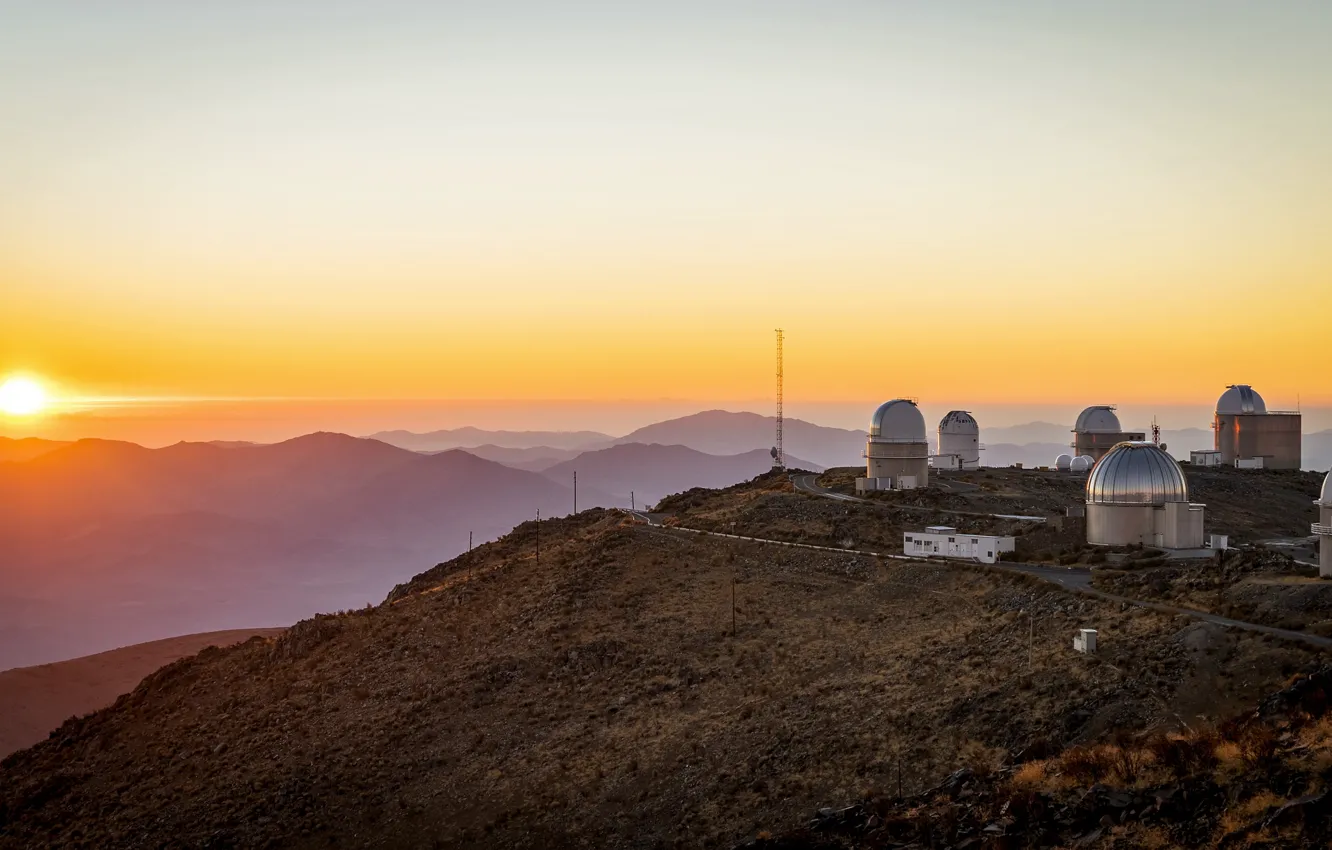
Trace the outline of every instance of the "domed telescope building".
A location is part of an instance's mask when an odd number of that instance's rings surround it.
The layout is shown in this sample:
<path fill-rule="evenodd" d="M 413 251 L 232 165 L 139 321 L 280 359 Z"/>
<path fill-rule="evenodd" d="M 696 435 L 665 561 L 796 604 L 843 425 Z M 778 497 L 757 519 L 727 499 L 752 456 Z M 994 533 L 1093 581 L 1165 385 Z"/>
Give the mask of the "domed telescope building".
<path fill-rule="evenodd" d="M 1141 441 L 1145 439 L 1145 432 L 1125 432 L 1115 412 L 1115 407 L 1108 405 L 1096 405 L 1085 408 L 1078 417 L 1073 430 L 1074 438 L 1071 444 L 1075 456 L 1088 456 L 1097 461 L 1119 442 L 1130 441 Z"/>
<path fill-rule="evenodd" d="M 884 403 L 876 410 L 871 419 L 865 455 L 866 461 L 866 477 L 856 479 L 857 491 L 899 489 L 912 489 L 929 486 L 929 455 L 925 421 L 914 400 L 898 398 Z"/>
<path fill-rule="evenodd" d="M 1319 506 L 1320 514 L 1320 519 L 1318 523 L 1313 524 L 1311 530 L 1318 538 L 1320 557 L 1320 577 L 1332 577 L 1332 472 L 1329 472 L 1323 483 L 1319 500 L 1314 503 Z"/>
<path fill-rule="evenodd" d="M 1155 444 L 1147 441 L 1125 441 L 1111 448 L 1091 470 L 1085 488 L 1087 540 L 1090 544 L 1109 545 L 1141 544 L 1169 549 L 1201 548 L 1204 543 L 1204 505 L 1189 503 L 1187 482 L 1182 469 L 1172 456 Z"/>
<path fill-rule="evenodd" d="M 955 410 L 945 415 L 938 425 L 938 454 L 931 459 L 935 469 L 977 469 L 980 465 L 980 452 L 982 447 L 979 441 L 979 425 L 970 412 Z"/>
<path fill-rule="evenodd" d="M 1215 451 L 1220 452 L 1219 461 L 1221 465 L 1250 468 L 1299 469 L 1301 465 L 1301 414 L 1296 411 L 1269 411 L 1262 397 L 1249 384 L 1230 385 L 1217 401 L 1213 426 Z"/>

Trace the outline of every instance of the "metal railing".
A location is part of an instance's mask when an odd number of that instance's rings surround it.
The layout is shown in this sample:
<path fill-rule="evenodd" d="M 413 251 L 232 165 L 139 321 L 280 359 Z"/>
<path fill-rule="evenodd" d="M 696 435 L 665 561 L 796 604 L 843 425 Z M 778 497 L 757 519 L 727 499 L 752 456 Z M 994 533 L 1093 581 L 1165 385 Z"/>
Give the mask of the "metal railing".
<path fill-rule="evenodd" d="M 1328 536 L 1332 536 L 1332 524 L 1316 523 L 1311 523 L 1311 531 L 1313 535 Z"/>

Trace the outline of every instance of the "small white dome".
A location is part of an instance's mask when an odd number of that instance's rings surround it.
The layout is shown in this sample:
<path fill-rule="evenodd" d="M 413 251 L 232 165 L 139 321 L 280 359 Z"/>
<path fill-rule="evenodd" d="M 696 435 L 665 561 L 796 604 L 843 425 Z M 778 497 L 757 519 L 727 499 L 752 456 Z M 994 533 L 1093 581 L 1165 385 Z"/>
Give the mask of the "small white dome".
<path fill-rule="evenodd" d="M 1112 406 L 1104 405 L 1086 407 L 1078 417 L 1074 428 L 1074 432 L 1091 433 L 1122 433 L 1122 428 Z"/>
<path fill-rule="evenodd" d="M 1079 457 L 1081 457 L 1087 464 L 1088 469 L 1095 465 L 1095 460 L 1092 456 L 1088 455 L 1083 455 Z"/>
<path fill-rule="evenodd" d="M 1088 504 L 1161 506 L 1168 502 L 1188 502 L 1187 481 L 1177 461 L 1155 444 L 1147 441 L 1126 441 L 1118 444 L 1102 457 L 1090 474 L 1086 486 L 1086 500 Z"/>
<path fill-rule="evenodd" d="M 1085 456 L 1079 456 L 1071 459 L 1069 471 L 1079 473 L 1088 471 L 1092 465 L 1089 458 Z"/>
<path fill-rule="evenodd" d="M 1238 384 L 1229 386 L 1219 399 L 1216 406 L 1216 413 L 1225 415 L 1246 414 L 1266 414 L 1265 402 L 1259 394 L 1248 385 Z"/>
<path fill-rule="evenodd" d="M 886 442 L 927 442 L 925 419 L 914 402 L 904 399 L 895 399 L 882 404 L 873 414 L 869 431 L 870 440 Z"/>
<path fill-rule="evenodd" d="M 939 434 L 979 435 L 979 425 L 968 411 L 950 411 L 939 423 Z"/>
<path fill-rule="evenodd" d="M 1061 454 L 1056 457 L 1055 465 L 1056 469 L 1062 471 L 1068 471 L 1071 467 L 1073 459 L 1071 455 L 1065 454 Z"/>
<path fill-rule="evenodd" d="M 1324 480 L 1318 504 L 1326 506 L 1332 507 L 1332 471 L 1330 471 Z"/>

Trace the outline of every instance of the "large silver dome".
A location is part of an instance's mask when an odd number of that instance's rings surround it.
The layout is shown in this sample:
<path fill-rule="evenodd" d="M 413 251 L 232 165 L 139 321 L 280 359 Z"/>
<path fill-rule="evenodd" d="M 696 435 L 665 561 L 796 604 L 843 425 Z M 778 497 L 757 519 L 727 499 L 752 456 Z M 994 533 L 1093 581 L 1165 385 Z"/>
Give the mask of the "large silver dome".
<path fill-rule="evenodd" d="M 1163 505 L 1167 502 L 1188 502 L 1187 482 L 1180 466 L 1168 453 L 1152 442 L 1120 442 L 1098 461 L 1088 477 L 1085 491 L 1087 504 L 1124 505 Z"/>
<path fill-rule="evenodd" d="M 939 425 L 939 433 L 946 434 L 979 435 L 979 426 L 973 416 L 967 411 L 954 410 L 945 415 Z"/>
<path fill-rule="evenodd" d="M 869 430 L 869 435 L 871 439 L 887 442 L 926 442 L 926 427 L 924 418 L 914 402 L 906 399 L 895 399 L 884 403 L 873 414 Z"/>
<path fill-rule="evenodd" d="M 1267 413 L 1265 403 L 1261 396 L 1247 384 L 1229 385 L 1227 389 L 1219 398 L 1216 407 L 1216 413 L 1229 415 L 1244 414 L 1262 414 Z"/>
<path fill-rule="evenodd" d="M 1085 408 L 1078 417 L 1073 430 L 1077 432 L 1090 433 L 1122 433 L 1122 428 L 1112 406 L 1104 405 L 1098 405 Z"/>

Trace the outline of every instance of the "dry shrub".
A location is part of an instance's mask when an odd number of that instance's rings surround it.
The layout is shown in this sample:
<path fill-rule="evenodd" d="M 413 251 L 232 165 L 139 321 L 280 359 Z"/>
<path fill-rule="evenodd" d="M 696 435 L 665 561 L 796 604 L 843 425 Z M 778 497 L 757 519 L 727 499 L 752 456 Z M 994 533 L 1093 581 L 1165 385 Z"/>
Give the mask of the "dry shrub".
<path fill-rule="evenodd" d="M 1121 745 L 1113 745 L 1106 748 L 1113 775 L 1125 784 L 1131 784 L 1137 781 L 1146 763 L 1146 752 L 1128 743 Z"/>
<path fill-rule="evenodd" d="M 1242 760 L 1250 768 L 1271 764 L 1275 760 L 1279 746 L 1278 737 L 1268 725 L 1255 723 L 1247 727 L 1237 742 Z"/>
<path fill-rule="evenodd" d="M 1068 749 L 1060 759 L 1060 769 L 1063 774 L 1080 783 L 1096 783 L 1109 776 L 1113 768 L 1112 760 L 1104 747 L 1085 747 L 1079 746 Z"/>
<path fill-rule="evenodd" d="M 1212 729 L 1205 729 L 1185 735 L 1160 735 L 1149 741 L 1148 748 L 1157 764 L 1170 771 L 1177 778 L 1181 779 L 1198 772 L 1211 772 L 1219 762 L 1216 752 L 1218 737 Z"/>
<path fill-rule="evenodd" d="M 1011 784 L 1014 788 L 1025 790 L 1042 788 L 1047 783 L 1047 763 L 1043 761 L 1029 761 L 1020 766 L 1013 775 L 1011 779 Z"/>

